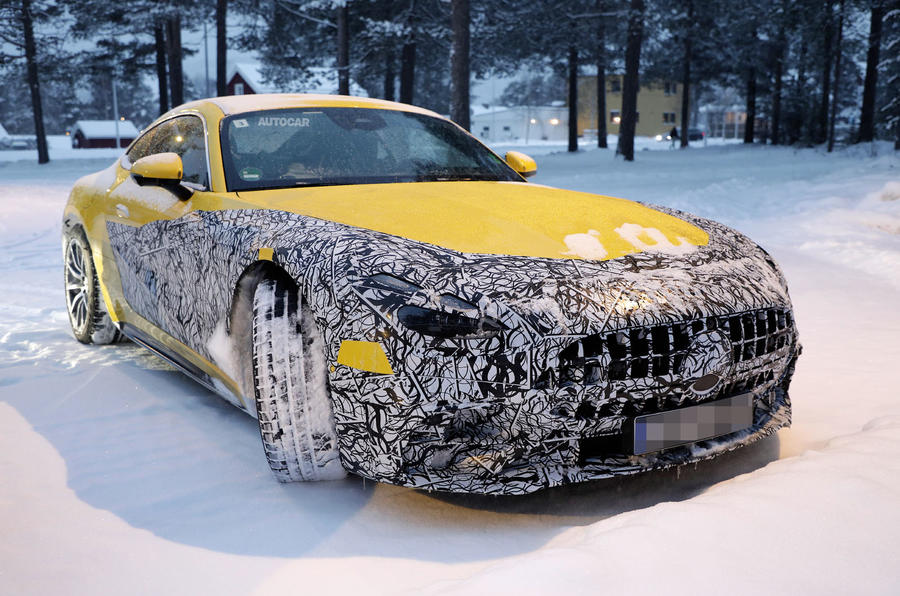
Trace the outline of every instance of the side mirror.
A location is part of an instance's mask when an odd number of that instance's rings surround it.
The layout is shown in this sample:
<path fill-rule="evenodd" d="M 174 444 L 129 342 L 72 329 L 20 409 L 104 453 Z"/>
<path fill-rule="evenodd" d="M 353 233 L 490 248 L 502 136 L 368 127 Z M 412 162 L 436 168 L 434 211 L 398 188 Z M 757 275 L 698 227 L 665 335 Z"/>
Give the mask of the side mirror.
<path fill-rule="evenodd" d="M 183 164 L 179 155 L 171 152 L 148 155 L 138 160 L 131 166 L 131 176 L 139 186 L 159 186 L 173 192 L 179 199 L 186 200 L 192 196 L 193 192 L 181 184 L 183 173 Z"/>
<path fill-rule="evenodd" d="M 505 154 L 505 160 L 510 167 L 524 177 L 529 177 L 535 175 L 537 172 L 537 165 L 533 158 L 523 153 L 515 151 L 510 151 Z"/>

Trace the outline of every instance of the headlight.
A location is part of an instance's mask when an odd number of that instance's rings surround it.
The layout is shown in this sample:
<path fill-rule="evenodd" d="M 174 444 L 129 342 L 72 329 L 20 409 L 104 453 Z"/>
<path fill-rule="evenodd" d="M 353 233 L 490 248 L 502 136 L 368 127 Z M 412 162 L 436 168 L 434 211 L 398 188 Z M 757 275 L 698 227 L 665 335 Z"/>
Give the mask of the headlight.
<path fill-rule="evenodd" d="M 413 296 L 420 292 L 425 296 L 429 293 L 419 286 L 403 279 L 387 273 L 379 273 L 366 278 L 366 283 L 371 287 L 394 294 L 407 303 L 399 308 L 397 314 L 399 322 L 407 328 L 427 336 L 443 338 L 478 339 L 494 337 L 506 326 L 492 317 L 482 316 L 478 306 L 451 294 L 444 294 L 431 299 L 430 304 L 434 304 L 438 308 L 431 308 L 408 303 L 417 301 Z"/>
<path fill-rule="evenodd" d="M 408 305 L 400 308 L 398 312 L 399 321 L 408 328 L 428 336 L 444 338 L 458 338 L 462 339 L 479 338 L 487 338 L 496 336 L 504 327 L 499 321 L 490 317 L 482 317 L 476 318 L 457 313 L 450 313 L 438 310 Z"/>

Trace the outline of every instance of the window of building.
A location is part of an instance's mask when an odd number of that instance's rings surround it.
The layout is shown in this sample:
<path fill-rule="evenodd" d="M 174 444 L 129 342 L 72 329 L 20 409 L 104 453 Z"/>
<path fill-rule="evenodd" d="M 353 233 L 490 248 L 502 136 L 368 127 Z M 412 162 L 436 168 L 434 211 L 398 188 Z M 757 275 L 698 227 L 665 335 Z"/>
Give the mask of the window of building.
<path fill-rule="evenodd" d="M 509 132 L 511 130 L 510 127 L 511 126 L 504 126 L 503 129 L 504 132 Z"/>
<path fill-rule="evenodd" d="M 677 83 L 666 82 L 664 86 L 664 95 L 673 95 L 677 94 Z"/>
<path fill-rule="evenodd" d="M 617 124 L 620 123 L 621 118 L 619 110 L 610 110 L 610 121 Z"/>
<path fill-rule="evenodd" d="M 663 112 L 663 122 L 669 124 L 676 124 L 676 112 Z"/>
<path fill-rule="evenodd" d="M 616 93 L 621 92 L 621 80 L 617 77 L 613 77 L 610 81 L 611 92 Z"/>
<path fill-rule="evenodd" d="M 234 94 L 237 95 L 243 95 L 244 93 L 244 84 L 242 83 L 235 83 L 234 88 Z"/>

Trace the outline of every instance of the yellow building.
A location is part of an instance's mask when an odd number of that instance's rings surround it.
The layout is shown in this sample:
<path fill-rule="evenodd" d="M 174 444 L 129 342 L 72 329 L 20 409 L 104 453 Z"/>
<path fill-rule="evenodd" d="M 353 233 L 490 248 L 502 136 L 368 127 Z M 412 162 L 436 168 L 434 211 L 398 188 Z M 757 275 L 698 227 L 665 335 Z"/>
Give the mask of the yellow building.
<path fill-rule="evenodd" d="M 637 99 L 637 112 L 636 135 L 645 136 L 654 136 L 668 131 L 674 126 L 680 127 L 680 118 L 682 95 L 681 84 L 669 82 L 650 82 L 641 85 Z M 596 75 L 578 77 L 578 135 L 596 135 L 597 127 L 597 79 Z M 606 78 L 606 112 L 605 116 L 608 134 L 618 134 L 622 102 L 622 74 L 608 74 Z"/>

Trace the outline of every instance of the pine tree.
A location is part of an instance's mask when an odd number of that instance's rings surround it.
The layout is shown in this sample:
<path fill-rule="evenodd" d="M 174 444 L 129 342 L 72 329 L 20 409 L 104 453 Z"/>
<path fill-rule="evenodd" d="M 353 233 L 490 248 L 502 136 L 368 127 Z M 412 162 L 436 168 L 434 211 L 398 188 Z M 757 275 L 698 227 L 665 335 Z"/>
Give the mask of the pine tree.
<path fill-rule="evenodd" d="M 216 11 L 216 95 L 223 96 L 227 94 L 227 49 L 228 45 L 227 34 L 227 26 L 228 0 L 217 0 Z"/>
<path fill-rule="evenodd" d="M 470 122 L 470 14 L 468 0 L 452 0 L 452 14 L 451 18 L 452 36 L 452 42 L 450 58 L 451 62 L 451 98 L 450 111 L 451 119 L 468 131 L 471 127 Z"/>
<path fill-rule="evenodd" d="M 883 49 L 884 56 L 880 64 L 884 74 L 884 92 L 883 96 L 888 98 L 886 103 L 881 109 L 886 135 L 894 139 L 894 150 L 900 150 L 900 5 L 894 0 L 885 13 L 883 23 L 883 38 L 885 42 Z"/>
<path fill-rule="evenodd" d="M 876 94 L 878 83 L 878 70 L 882 31 L 882 23 L 884 16 L 884 0 L 872 0 L 870 11 L 870 30 L 868 40 L 866 69 L 863 98 L 861 109 L 859 130 L 857 142 L 870 142 L 874 140 Z"/>
<path fill-rule="evenodd" d="M 12 65 L 20 61 L 24 62 L 24 78 L 29 90 L 34 132 L 37 144 L 38 163 L 43 164 L 49 162 L 49 154 L 46 135 L 43 100 L 41 92 L 41 79 L 49 63 L 60 60 L 62 51 L 60 32 L 50 26 L 53 20 L 60 17 L 63 12 L 62 8 L 55 3 L 48 0 L 10 0 L 0 4 L 0 53 L 0 65 Z"/>

